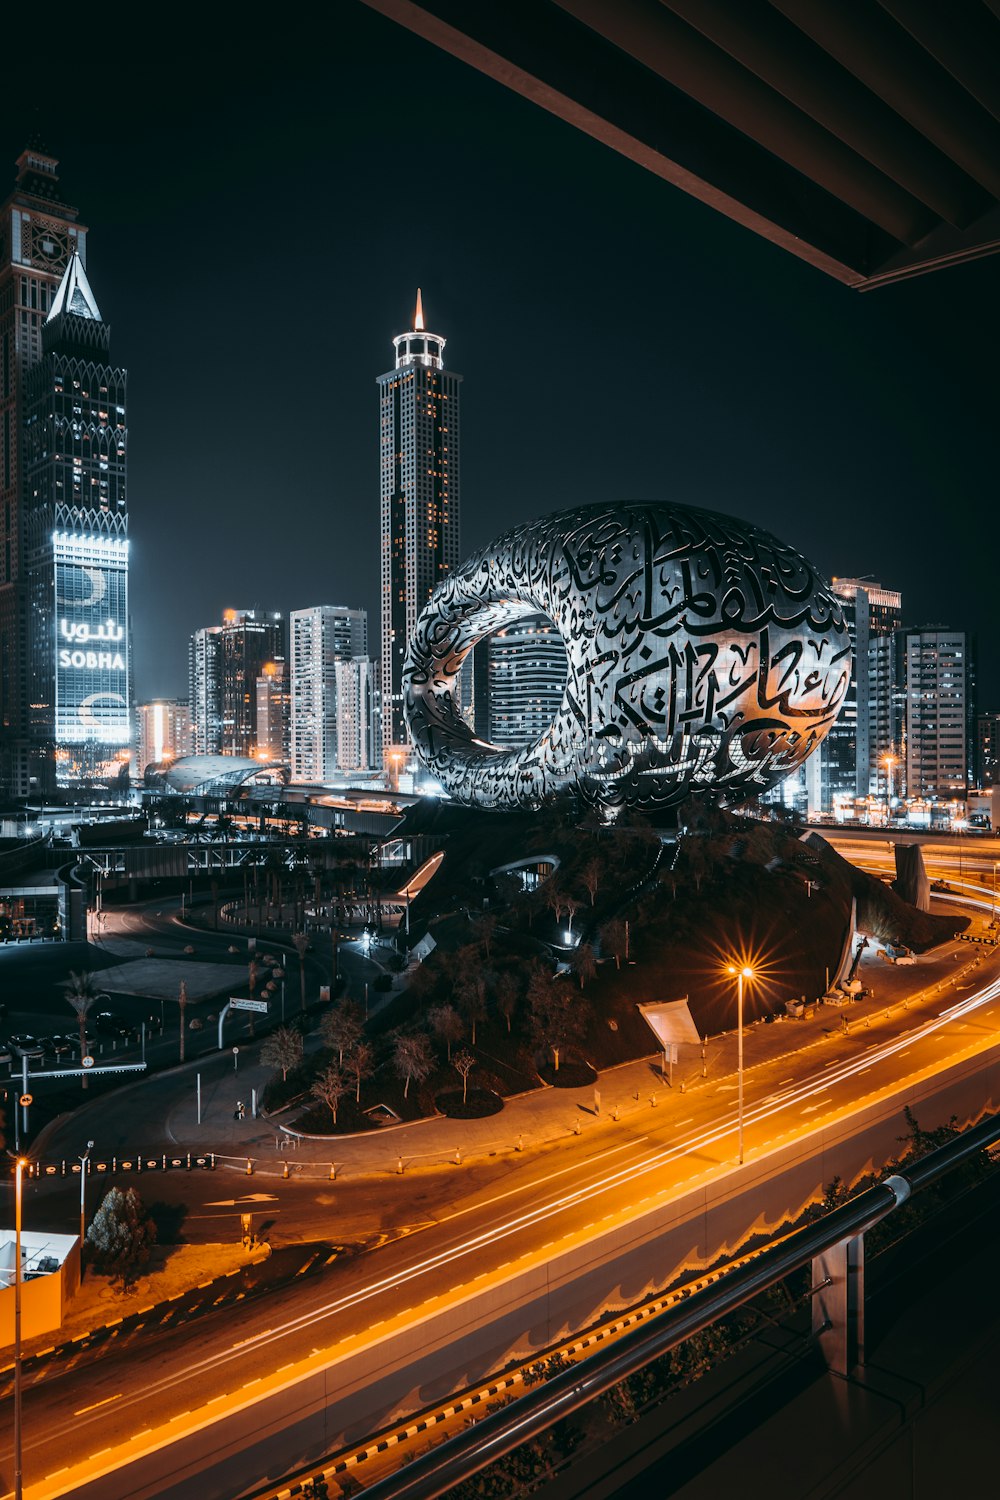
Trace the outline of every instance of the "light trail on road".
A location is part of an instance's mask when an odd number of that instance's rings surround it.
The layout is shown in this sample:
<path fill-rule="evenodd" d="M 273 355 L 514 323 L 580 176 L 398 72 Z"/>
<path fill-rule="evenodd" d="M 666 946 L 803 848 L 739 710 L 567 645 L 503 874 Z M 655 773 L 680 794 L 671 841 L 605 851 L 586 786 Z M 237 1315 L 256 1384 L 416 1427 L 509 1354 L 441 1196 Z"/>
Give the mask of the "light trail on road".
<path fill-rule="evenodd" d="M 686 1183 L 664 1179 L 664 1169 L 703 1152 L 704 1160 L 694 1163 L 695 1177 L 716 1174 L 727 1166 L 722 1144 L 737 1131 L 738 1113 L 733 1100 L 722 1111 L 669 1142 L 657 1142 L 646 1130 L 547 1174 L 430 1220 L 420 1229 L 456 1231 L 461 1221 L 533 1192 L 538 1200 L 424 1253 L 398 1239 L 393 1246 L 405 1263 L 380 1276 L 251 1334 L 229 1342 L 192 1364 L 184 1357 L 168 1373 L 155 1347 L 124 1350 L 107 1365 L 68 1371 L 65 1401 L 54 1400 L 47 1414 L 45 1436 L 34 1445 L 33 1461 L 42 1467 L 53 1444 L 65 1441 L 82 1453 L 92 1441 L 104 1451 L 109 1437 L 108 1413 L 115 1414 L 114 1433 L 127 1436 L 130 1423 L 144 1426 L 150 1402 L 158 1403 L 162 1422 L 171 1419 L 170 1405 L 189 1405 L 192 1383 L 200 1383 L 207 1401 L 216 1395 L 235 1397 L 257 1382 L 246 1380 L 246 1358 L 271 1350 L 270 1366 L 287 1372 L 290 1385 L 311 1357 L 328 1357 L 344 1339 L 377 1336 L 389 1319 L 403 1318 L 436 1300 L 455 1296 L 485 1275 L 498 1279 L 515 1261 L 545 1256 L 544 1238 L 561 1218 L 561 1232 L 546 1244 L 568 1243 L 619 1217 L 624 1221 L 647 1203 L 665 1201 Z M 820 1122 L 818 1111 L 858 1108 L 862 1098 L 854 1094 L 836 1106 L 832 1095 L 847 1084 L 901 1057 L 1000 1000 L 1000 977 L 897 1036 L 874 1042 L 847 1059 L 827 1059 L 798 1081 L 782 1080 L 777 1091 L 745 1105 L 744 1127 L 755 1130 L 784 1114 L 788 1135 L 809 1136 Z M 106 1386 L 120 1383 L 122 1360 L 133 1358 L 144 1376 L 128 1388 L 74 1409 L 73 1375 L 90 1385 L 102 1374 Z M 726 1081 L 690 1098 L 703 1114 L 717 1109 Z M 915 1061 L 868 1092 L 873 1095 L 926 1068 Z M 373 1323 L 366 1322 L 372 1302 L 383 1301 L 391 1311 Z M 573 1222 L 592 1205 L 598 1205 L 593 1224 Z M 989 901 L 951 895 L 969 906 L 989 908 Z M 46 1383 L 51 1397 L 58 1398 L 58 1378 Z M 230 1332 L 219 1322 L 212 1327 L 217 1338 Z M 752 1093 L 756 1069 L 749 1069 L 748 1084 Z M 670 1127 L 695 1124 L 693 1116 Z M 812 1113 L 809 1123 L 791 1116 Z M 403 1307 L 409 1287 L 413 1305 Z M 289 1342 L 276 1359 L 276 1345 Z M 356 1260 L 353 1273 L 366 1269 Z"/>
<path fill-rule="evenodd" d="M 145 1387 L 143 1396 L 165 1395 L 198 1374 L 220 1371 L 235 1358 L 242 1359 L 249 1348 L 261 1349 L 307 1331 L 318 1332 L 323 1325 L 445 1269 L 512 1238 L 621 1189 L 640 1185 L 643 1178 L 704 1148 L 720 1145 L 737 1128 L 738 1112 L 733 1110 L 669 1145 L 656 1148 L 594 1180 L 547 1197 L 543 1202 L 412 1262 L 383 1277 L 277 1325 L 243 1339 L 172 1376 L 162 1378 Z M 1000 977 L 900 1036 L 869 1045 L 855 1059 L 827 1061 L 809 1077 L 744 1109 L 745 1129 L 804 1108 L 819 1109 L 834 1102 L 825 1097 L 810 1105 L 809 1101 L 893 1058 L 899 1057 L 947 1027 L 1000 999 Z M 587 1160 L 588 1171 L 613 1156 L 634 1148 L 638 1143 L 634 1138 Z M 488 1206 L 477 1204 L 437 1222 L 444 1223 Z M 653 1196 L 662 1197 L 662 1192 L 632 1199 L 629 1206 L 633 1210 Z M 455 1294 L 467 1283 L 459 1282 L 434 1296 Z M 499 1202 L 517 1192 L 516 1188 L 487 1202 Z M 566 1166 L 558 1176 L 580 1170 L 579 1166 Z M 369 1325 L 370 1332 L 383 1326 L 385 1318 Z M 725 1160 L 714 1161 L 706 1170 L 716 1170 Z M 483 1274 L 481 1265 L 476 1266 L 476 1276 Z"/>

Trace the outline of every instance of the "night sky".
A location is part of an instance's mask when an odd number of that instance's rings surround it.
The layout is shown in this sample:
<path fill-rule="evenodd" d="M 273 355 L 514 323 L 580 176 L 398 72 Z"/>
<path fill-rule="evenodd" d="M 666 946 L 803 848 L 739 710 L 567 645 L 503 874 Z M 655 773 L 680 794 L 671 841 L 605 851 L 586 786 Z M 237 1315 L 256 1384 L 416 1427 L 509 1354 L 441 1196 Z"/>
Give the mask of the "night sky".
<path fill-rule="evenodd" d="M 995 597 L 1000 256 L 862 295 L 848 290 L 351 0 L 337 0 L 330 15 L 287 36 L 183 27 L 139 44 L 122 24 L 25 57 L 4 82 L 7 172 L 33 130 L 59 159 L 61 184 L 89 228 L 88 275 L 112 334 L 113 359 L 129 368 L 129 492 L 136 697 L 186 694 L 187 636 L 231 606 L 283 610 L 329 602 L 369 608 L 371 650 L 378 644 L 378 445 L 376 376 L 392 366 L 391 336 L 409 327 L 416 285 L 422 285 L 428 327 L 447 336 L 446 364 L 463 375 L 462 555 L 512 525 L 574 502 L 668 497 L 752 518 L 807 554 L 825 574 L 868 575 L 902 591 L 905 621 L 966 627 L 978 633 L 982 709 L 1000 709 Z"/>

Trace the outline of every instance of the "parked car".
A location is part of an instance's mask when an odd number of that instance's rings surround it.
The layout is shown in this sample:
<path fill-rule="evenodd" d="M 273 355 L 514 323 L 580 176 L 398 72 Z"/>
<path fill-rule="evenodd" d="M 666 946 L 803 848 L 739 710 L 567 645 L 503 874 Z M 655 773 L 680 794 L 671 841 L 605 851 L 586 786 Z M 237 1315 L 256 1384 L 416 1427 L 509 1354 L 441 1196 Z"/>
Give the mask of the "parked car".
<path fill-rule="evenodd" d="M 41 1060 L 44 1056 L 44 1048 L 33 1035 L 19 1034 L 10 1037 L 10 1044 L 19 1057 L 26 1056 L 31 1060 Z"/>
<path fill-rule="evenodd" d="M 134 1039 L 137 1033 L 137 1029 L 123 1017 L 117 1013 L 110 1011 L 102 1011 L 96 1015 L 96 1024 L 98 1035 L 109 1039 L 129 1041 Z"/>
<path fill-rule="evenodd" d="M 79 1053 L 79 1038 L 58 1034 L 44 1040 L 46 1054 L 58 1062 L 66 1062 L 76 1057 Z"/>

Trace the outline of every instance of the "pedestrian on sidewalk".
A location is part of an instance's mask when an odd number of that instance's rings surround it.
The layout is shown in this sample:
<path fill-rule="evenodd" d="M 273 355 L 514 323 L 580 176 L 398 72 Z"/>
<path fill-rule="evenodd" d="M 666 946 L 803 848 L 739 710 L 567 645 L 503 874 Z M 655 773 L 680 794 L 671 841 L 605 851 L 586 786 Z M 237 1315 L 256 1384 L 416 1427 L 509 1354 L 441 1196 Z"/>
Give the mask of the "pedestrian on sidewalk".
<path fill-rule="evenodd" d="M 239 1121 L 243 1120 L 245 1116 L 245 1107 L 243 1101 L 237 1101 L 236 1107 L 234 1111 L 234 1118 Z"/>

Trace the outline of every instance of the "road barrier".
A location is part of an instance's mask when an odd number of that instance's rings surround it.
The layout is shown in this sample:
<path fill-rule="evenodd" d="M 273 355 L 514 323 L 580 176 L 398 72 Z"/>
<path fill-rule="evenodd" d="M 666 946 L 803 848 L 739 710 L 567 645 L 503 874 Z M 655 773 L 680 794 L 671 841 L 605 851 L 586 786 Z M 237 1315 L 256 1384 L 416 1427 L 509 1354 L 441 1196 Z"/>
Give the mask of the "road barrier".
<path fill-rule="evenodd" d="M 216 1166 L 216 1153 L 195 1154 L 191 1152 L 173 1155 L 164 1153 L 157 1155 L 139 1153 L 102 1159 L 87 1158 L 87 1175 L 117 1175 L 123 1173 L 178 1170 L 214 1170 Z M 81 1171 L 81 1161 L 63 1159 L 51 1162 L 37 1160 L 29 1162 L 26 1175 L 30 1179 L 79 1176 Z"/>

